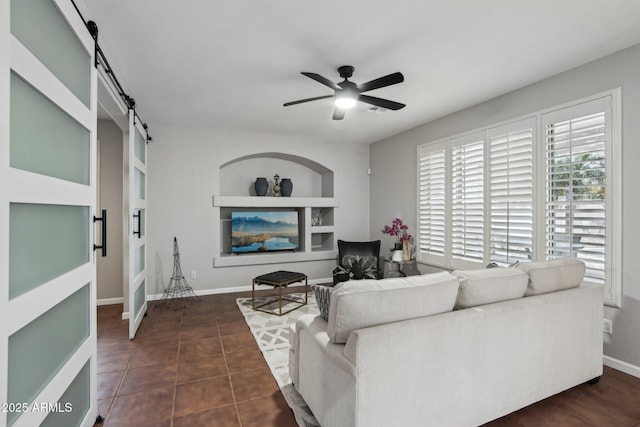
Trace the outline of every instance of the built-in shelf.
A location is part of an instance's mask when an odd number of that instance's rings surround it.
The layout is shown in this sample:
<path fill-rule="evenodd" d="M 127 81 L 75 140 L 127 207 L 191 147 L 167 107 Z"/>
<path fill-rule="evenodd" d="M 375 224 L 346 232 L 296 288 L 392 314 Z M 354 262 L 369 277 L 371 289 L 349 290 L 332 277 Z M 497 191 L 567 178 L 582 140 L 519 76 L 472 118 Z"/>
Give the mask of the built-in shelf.
<path fill-rule="evenodd" d="M 288 153 L 265 152 L 251 154 L 233 159 L 220 166 L 220 191 L 212 197 L 214 221 L 219 227 L 219 240 L 214 243 L 213 267 L 226 267 L 326 260 L 337 259 L 337 254 L 335 241 L 336 219 L 335 210 L 339 205 L 338 199 L 334 197 L 334 172 L 326 166 L 314 160 Z M 231 219 L 233 212 L 293 211 L 298 212 L 298 248 L 294 251 L 287 251 L 232 254 Z M 282 177 L 289 177 L 294 184 L 293 193 L 294 197 L 274 197 L 271 178 L 276 171 Z M 253 181 L 260 176 L 266 177 L 270 182 L 269 196 L 255 196 Z"/>
<path fill-rule="evenodd" d="M 312 252 L 320 252 L 330 250 L 332 250 L 334 245 L 334 232 L 325 232 L 317 233 L 312 231 L 310 238 Z"/>
<path fill-rule="evenodd" d="M 312 234 L 323 233 L 333 233 L 334 231 L 334 226 L 330 225 L 316 226 L 311 225 L 310 230 Z"/>
<path fill-rule="evenodd" d="M 322 197 L 271 197 L 249 196 L 221 196 L 213 195 L 213 207 L 249 207 L 253 208 L 274 207 L 337 207 L 339 202 L 336 198 Z"/>
<path fill-rule="evenodd" d="M 220 223 L 220 241 L 218 255 L 214 257 L 213 263 L 214 267 L 223 267 L 312 261 L 334 259 L 338 256 L 335 247 L 335 237 L 334 210 L 339 204 L 337 198 L 329 197 L 274 197 L 246 196 L 226 196 L 214 195 L 212 199 L 213 205 Z M 299 250 L 290 252 L 241 254 L 231 253 L 231 213 L 236 210 L 249 211 L 253 209 L 278 210 L 296 209 L 299 214 Z M 318 220 L 322 224 L 314 225 L 313 211 L 319 216 Z"/>
<path fill-rule="evenodd" d="M 233 255 L 231 254 L 223 255 L 214 258 L 214 267 L 226 267 L 235 266 L 256 265 L 280 263 L 297 262 L 314 261 L 332 259 L 336 259 L 337 255 L 337 251 L 333 250 L 328 251 L 294 252 L 263 254 L 247 254 Z"/>

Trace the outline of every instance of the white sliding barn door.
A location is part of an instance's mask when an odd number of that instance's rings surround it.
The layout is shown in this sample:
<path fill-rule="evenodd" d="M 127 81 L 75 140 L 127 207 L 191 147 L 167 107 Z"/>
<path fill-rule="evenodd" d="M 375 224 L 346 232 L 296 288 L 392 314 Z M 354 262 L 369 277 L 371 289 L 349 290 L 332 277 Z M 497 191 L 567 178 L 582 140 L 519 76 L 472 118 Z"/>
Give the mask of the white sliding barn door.
<path fill-rule="evenodd" d="M 129 124 L 128 137 L 125 150 L 125 166 L 126 172 L 125 181 L 126 205 L 125 209 L 128 217 L 128 268 L 129 338 L 133 339 L 147 310 L 146 271 L 147 262 L 146 243 L 146 184 L 147 170 L 146 166 L 147 134 L 133 110 L 129 109 Z"/>
<path fill-rule="evenodd" d="M 69 0 L 0 0 L 0 161 L 0 405 L 0 426 L 92 426 L 96 417 L 96 272 L 93 245 L 96 196 L 96 72 L 94 65 L 94 42 Z"/>

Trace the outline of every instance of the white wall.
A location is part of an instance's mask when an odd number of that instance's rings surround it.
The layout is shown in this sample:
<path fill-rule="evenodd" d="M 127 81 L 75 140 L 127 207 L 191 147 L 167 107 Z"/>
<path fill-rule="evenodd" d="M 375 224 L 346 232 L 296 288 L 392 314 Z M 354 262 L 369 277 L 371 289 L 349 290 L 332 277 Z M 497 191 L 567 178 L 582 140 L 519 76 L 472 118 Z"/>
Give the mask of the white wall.
<path fill-rule="evenodd" d="M 640 222 L 636 219 L 640 206 L 637 184 L 640 180 L 640 121 L 637 116 L 640 109 L 640 46 L 639 45 L 550 78 L 505 95 L 437 120 L 375 144 L 371 145 L 371 162 L 373 173 L 371 184 L 371 238 L 381 237 L 379 228 L 396 216 L 400 216 L 407 221 L 411 229 L 416 231 L 416 147 L 420 144 L 503 121 L 525 114 L 618 87 L 622 87 L 623 221 L 622 275 L 623 297 L 621 309 L 605 307 L 605 317 L 613 320 L 613 335 L 605 335 L 605 355 L 632 365 L 631 370 L 640 374 L 640 239 Z"/>
<path fill-rule="evenodd" d="M 249 170 L 255 177 L 265 177 L 269 183 L 268 196 L 273 196 L 274 175 L 278 173 L 281 178 L 289 178 L 294 183 L 291 197 L 321 197 L 322 176 L 307 167 L 291 161 L 280 159 L 258 158 L 244 160 L 226 167 L 219 183 L 220 195 L 226 196 L 249 195 L 255 195 L 254 182 L 246 179 Z"/>
<path fill-rule="evenodd" d="M 107 209 L 107 257 L 102 257 L 100 251 L 96 251 L 97 267 L 97 296 L 98 300 L 123 297 L 123 247 L 122 243 L 123 235 L 122 227 L 123 191 L 123 133 L 113 121 L 107 120 L 98 120 L 98 138 L 100 142 L 100 156 L 99 209 Z"/>
<path fill-rule="evenodd" d="M 282 153 L 308 158 L 334 171 L 335 184 L 334 195 L 341 205 L 335 209 L 335 239 L 360 240 L 369 239 L 369 177 L 366 172 L 369 159 L 369 147 L 365 145 L 314 143 L 305 138 L 249 133 L 227 132 L 218 130 L 154 126 L 150 129 L 154 139 L 148 146 L 148 294 L 159 294 L 166 288 L 172 275 L 173 265 L 172 247 L 174 235 L 178 239 L 182 270 L 186 279 L 195 290 L 211 290 L 250 286 L 253 277 L 276 270 L 287 270 L 303 272 L 311 279 L 329 279 L 337 261 L 333 260 L 236 267 L 213 267 L 214 243 L 219 237 L 220 226 L 214 222 L 213 194 L 230 195 L 242 190 L 247 193 L 234 195 L 248 196 L 256 177 L 265 176 L 272 179 L 276 172 L 282 177 L 292 177 L 294 186 L 292 196 L 306 196 L 318 190 L 308 186 L 317 185 L 316 180 L 307 177 L 306 181 L 298 165 L 287 168 L 287 162 L 270 159 L 263 162 L 251 160 L 244 172 L 232 167 L 234 179 L 245 182 L 234 184 L 235 190 L 220 187 L 220 166 L 235 159 L 257 153 Z M 197 279 L 191 279 L 190 271 L 197 271 Z"/>

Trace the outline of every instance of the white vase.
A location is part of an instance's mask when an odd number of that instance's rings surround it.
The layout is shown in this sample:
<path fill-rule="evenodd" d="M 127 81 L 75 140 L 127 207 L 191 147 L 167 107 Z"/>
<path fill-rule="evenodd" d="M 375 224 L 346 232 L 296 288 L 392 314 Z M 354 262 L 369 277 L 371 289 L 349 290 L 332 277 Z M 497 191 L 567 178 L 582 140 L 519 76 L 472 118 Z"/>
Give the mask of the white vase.
<path fill-rule="evenodd" d="M 402 262 L 403 260 L 403 253 L 402 249 L 398 250 L 394 250 L 392 256 L 392 261 L 397 262 Z"/>

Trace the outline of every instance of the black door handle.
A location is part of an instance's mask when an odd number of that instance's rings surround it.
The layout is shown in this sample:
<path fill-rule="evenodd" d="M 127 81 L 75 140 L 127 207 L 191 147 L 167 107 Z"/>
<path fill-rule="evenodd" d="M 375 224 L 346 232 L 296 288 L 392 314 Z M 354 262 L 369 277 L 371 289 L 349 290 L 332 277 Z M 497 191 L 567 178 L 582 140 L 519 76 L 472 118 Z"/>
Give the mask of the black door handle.
<path fill-rule="evenodd" d="M 94 251 L 97 249 L 101 249 L 101 253 L 102 257 L 107 257 L 107 211 L 104 209 L 101 211 L 102 217 L 96 217 L 94 214 L 93 220 L 94 224 L 97 221 L 101 221 L 102 244 L 98 245 L 94 244 L 93 247 Z"/>
<path fill-rule="evenodd" d="M 139 209 L 137 212 L 133 214 L 134 220 L 137 224 L 137 232 L 134 227 L 133 235 L 139 237 L 137 238 L 141 238 L 141 212 Z"/>

